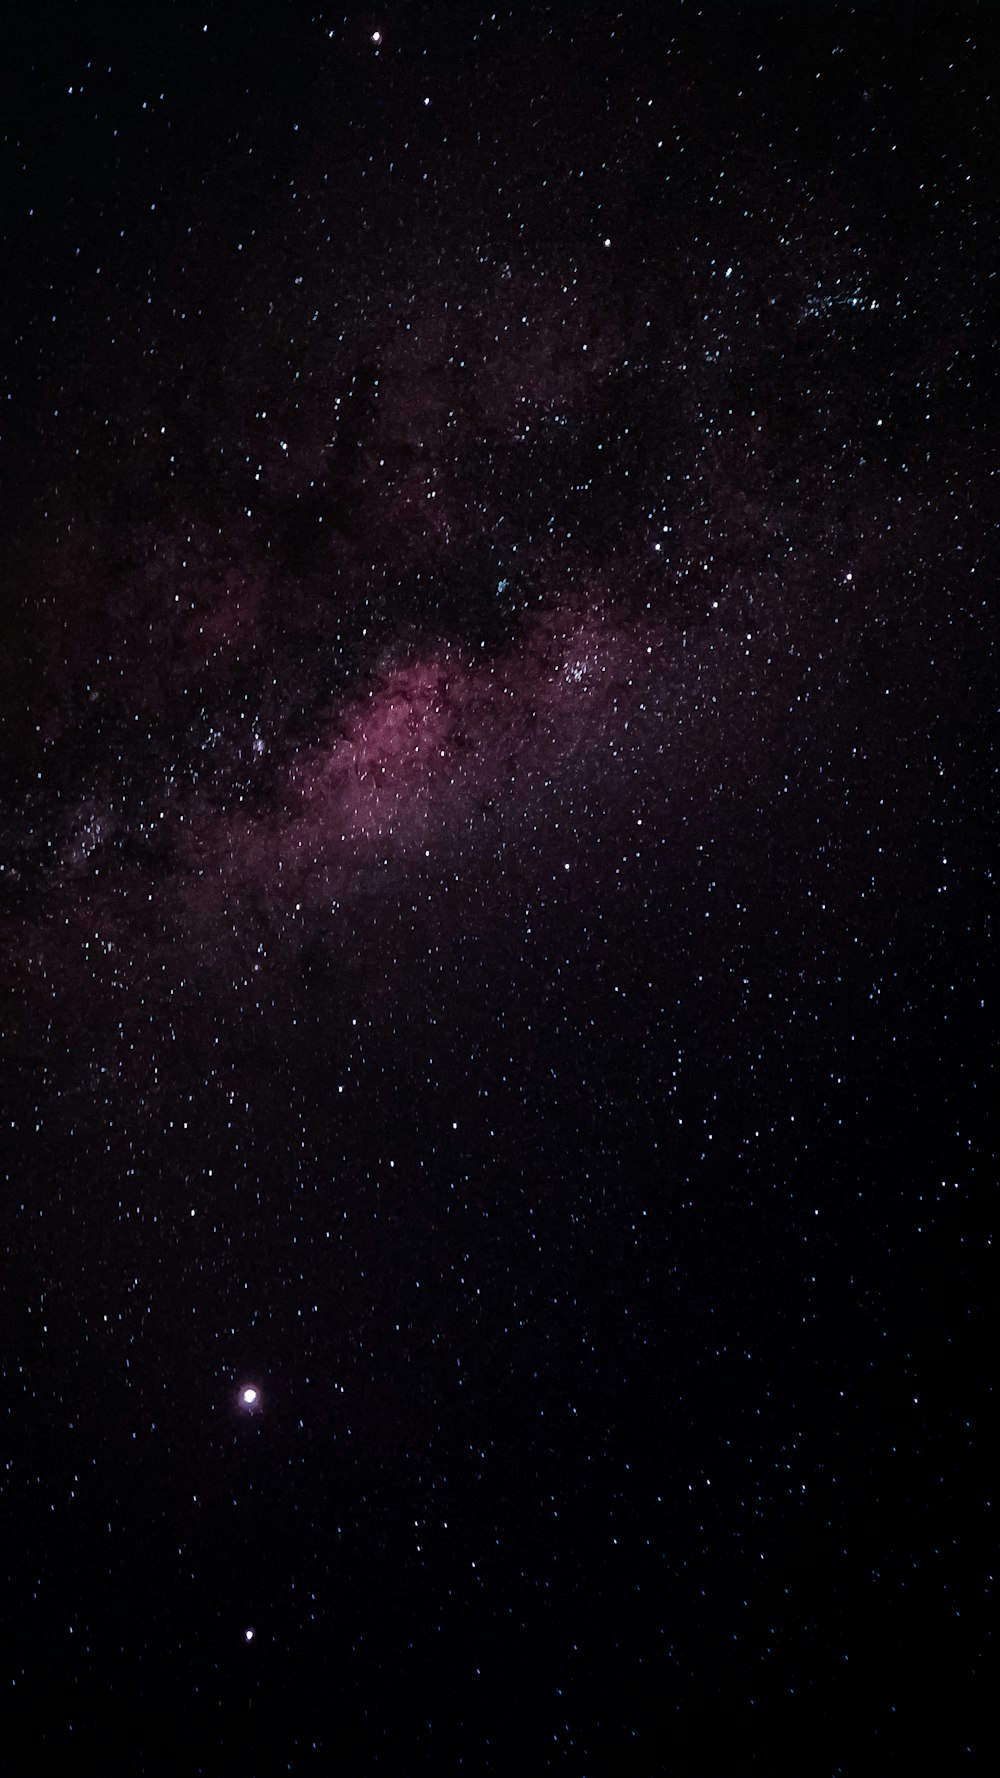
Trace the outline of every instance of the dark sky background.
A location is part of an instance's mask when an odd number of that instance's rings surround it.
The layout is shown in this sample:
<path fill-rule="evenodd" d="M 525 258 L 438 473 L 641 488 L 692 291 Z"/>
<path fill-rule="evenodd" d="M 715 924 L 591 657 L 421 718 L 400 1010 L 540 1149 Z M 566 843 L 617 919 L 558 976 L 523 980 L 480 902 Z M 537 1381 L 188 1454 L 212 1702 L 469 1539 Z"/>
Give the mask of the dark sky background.
<path fill-rule="evenodd" d="M 207 4 L 31 10 L 2 53 L 3 328 L 0 346 L 0 1059 L 3 1087 L 0 1508 L 4 1770 L 21 1775 L 553 1773 L 600 1778 L 987 1768 L 990 1565 L 986 1329 L 992 1013 L 987 993 L 995 503 L 996 49 L 988 5 L 407 5 L 360 11 Z"/>

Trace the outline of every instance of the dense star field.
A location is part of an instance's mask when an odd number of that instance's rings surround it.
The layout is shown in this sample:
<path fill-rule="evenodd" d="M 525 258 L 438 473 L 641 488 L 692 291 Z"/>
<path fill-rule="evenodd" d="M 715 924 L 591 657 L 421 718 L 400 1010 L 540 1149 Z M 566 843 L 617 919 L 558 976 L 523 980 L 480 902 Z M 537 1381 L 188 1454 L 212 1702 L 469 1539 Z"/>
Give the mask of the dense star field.
<path fill-rule="evenodd" d="M 595 1778 L 911 1770 L 917 1752 L 940 1773 L 988 1769 L 989 1474 L 986 1461 L 992 1008 L 988 997 L 995 488 L 996 66 L 989 7 L 691 4 L 245 8 L 209 3 L 33 17 L 2 67 L 5 325 L 0 363 L 0 967 L 4 1768 L 16 1775 L 559 1773 Z"/>

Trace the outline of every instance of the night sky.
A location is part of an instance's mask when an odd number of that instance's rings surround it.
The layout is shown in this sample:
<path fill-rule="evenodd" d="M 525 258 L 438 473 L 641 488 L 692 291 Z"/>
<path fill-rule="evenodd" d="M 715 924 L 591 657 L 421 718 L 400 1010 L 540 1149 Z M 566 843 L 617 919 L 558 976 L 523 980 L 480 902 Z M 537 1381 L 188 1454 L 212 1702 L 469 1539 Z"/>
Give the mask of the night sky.
<path fill-rule="evenodd" d="M 911 4 L 399 4 L 362 11 L 207 3 L 31 10 L 0 56 L 3 325 L 0 337 L 0 1182 L 0 1566 L 3 1771 L 111 1777 L 560 1773 L 587 1778 L 987 1770 L 991 1561 L 988 1377 L 991 834 L 998 184 L 991 6 Z"/>

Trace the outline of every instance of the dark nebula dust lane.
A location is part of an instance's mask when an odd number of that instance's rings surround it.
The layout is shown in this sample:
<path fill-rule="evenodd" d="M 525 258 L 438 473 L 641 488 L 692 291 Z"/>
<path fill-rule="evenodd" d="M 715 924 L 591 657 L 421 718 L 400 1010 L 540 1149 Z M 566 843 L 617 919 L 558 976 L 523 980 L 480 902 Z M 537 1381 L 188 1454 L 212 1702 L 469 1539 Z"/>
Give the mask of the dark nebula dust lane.
<path fill-rule="evenodd" d="M 987 1466 L 994 555 L 995 50 L 987 8 L 689 5 L 238 9 L 210 4 L 31 21 L 4 57 L 2 227 L 9 304 L 0 357 L 0 1047 L 4 1769 L 269 1778 L 271 1773 L 666 1775 L 992 1769 L 985 1708 L 992 1539 Z"/>

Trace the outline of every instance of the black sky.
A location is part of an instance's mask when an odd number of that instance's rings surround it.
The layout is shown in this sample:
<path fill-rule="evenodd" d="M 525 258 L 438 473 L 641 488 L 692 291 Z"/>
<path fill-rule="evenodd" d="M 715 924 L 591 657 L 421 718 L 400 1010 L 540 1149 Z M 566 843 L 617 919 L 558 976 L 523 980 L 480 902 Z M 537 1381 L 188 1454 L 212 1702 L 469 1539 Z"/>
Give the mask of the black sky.
<path fill-rule="evenodd" d="M 611 7 L 153 8 L 34 13 L 3 55 L 0 429 L 0 992 L 2 996 L 5 1770 L 118 1774 L 435 1773 L 697 1774 L 984 1770 L 990 1564 L 986 1328 L 992 1029 L 989 964 L 997 153 L 989 7 L 662 4 Z"/>

